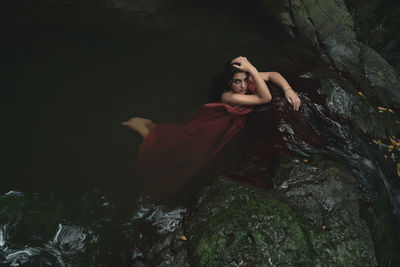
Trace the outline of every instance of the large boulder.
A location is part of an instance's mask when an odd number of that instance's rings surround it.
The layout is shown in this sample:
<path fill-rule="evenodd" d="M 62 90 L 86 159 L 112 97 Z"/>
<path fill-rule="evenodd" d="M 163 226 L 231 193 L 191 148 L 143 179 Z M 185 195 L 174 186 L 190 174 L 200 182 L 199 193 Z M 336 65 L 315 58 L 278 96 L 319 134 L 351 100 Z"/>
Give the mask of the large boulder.
<path fill-rule="evenodd" d="M 368 201 L 364 198 L 363 193 L 359 191 L 357 178 L 352 173 L 349 167 L 337 162 L 325 160 L 319 157 L 315 157 L 312 162 L 305 163 L 295 159 L 288 159 L 280 167 L 273 178 L 275 189 L 283 193 L 290 204 L 304 211 L 303 216 L 307 218 L 312 225 L 325 225 L 332 236 L 341 235 L 369 238 L 371 233 L 376 257 L 380 266 L 386 266 L 392 264 L 398 264 L 400 260 L 397 254 L 398 248 L 397 240 L 393 233 L 395 229 L 395 224 L 384 195 L 376 195 Z"/>
<path fill-rule="evenodd" d="M 337 71 L 350 76 L 354 84 L 368 81 L 368 87 L 372 87 L 374 97 L 374 101 L 382 105 L 392 106 L 396 107 L 400 106 L 400 77 L 394 68 L 383 58 L 372 49 L 357 39 L 354 24 L 354 20 L 349 10 L 344 1 L 326 0 L 308 0 L 278 1 L 272 0 L 270 1 L 254 1 L 255 5 L 262 8 L 268 18 L 273 18 L 289 36 L 300 39 L 303 43 L 317 51 L 320 57 Z"/>
<path fill-rule="evenodd" d="M 300 265 L 342 265 L 347 266 L 361 264 L 367 266 L 377 266 L 370 234 L 365 223 L 359 217 L 357 206 L 357 195 L 353 184 L 354 178 L 338 170 L 328 170 L 324 173 L 323 169 L 310 168 L 310 172 L 314 174 L 310 179 L 289 182 L 292 191 L 289 195 L 274 194 L 228 180 L 222 176 L 210 187 L 202 193 L 192 215 L 185 226 L 190 241 L 189 250 L 196 266 L 242 265 L 246 266 L 263 265 L 268 266 L 283 265 L 287 266 Z M 315 194 L 319 194 L 319 200 L 310 201 L 310 196 L 314 191 L 309 188 L 301 193 L 302 184 L 305 188 L 314 178 L 317 186 Z M 306 207 L 290 203 L 292 199 L 290 195 L 297 195 L 298 201 L 306 203 Z M 285 187 L 281 175 L 276 176 L 277 188 Z M 310 221 L 310 217 L 321 219 Z M 340 193 L 345 188 L 345 195 Z M 297 194 L 294 188 L 298 188 Z M 350 178 L 346 183 L 343 181 Z"/>

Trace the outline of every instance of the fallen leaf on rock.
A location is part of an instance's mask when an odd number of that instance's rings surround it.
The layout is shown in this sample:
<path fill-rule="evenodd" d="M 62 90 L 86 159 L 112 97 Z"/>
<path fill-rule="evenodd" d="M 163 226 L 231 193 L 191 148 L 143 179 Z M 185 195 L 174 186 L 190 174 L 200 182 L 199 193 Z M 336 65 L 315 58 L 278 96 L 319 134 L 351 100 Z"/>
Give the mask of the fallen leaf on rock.
<path fill-rule="evenodd" d="M 187 240 L 186 236 L 182 235 L 181 234 L 180 239 L 186 241 Z"/>
<path fill-rule="evenodd" d="M 373 140 L 374 143 L 379 145 L 382 144 L 381 140 L 379 139 L 377 140 Z"/>
<path fill-rule="evenodd" d="M 400 146 L 400 141 L 396 141 L 394 138 L 394 136 L 393 136 L 389 138 L 393 145 L 398 146 Z"/>
<path fill-rule="evenodd" d="M 361 96 L 365 98 L 365 95 L 360 91 L 357 93 Z"/>
<path fill-rule="evenodd" d="M 387 109 L 389 108 L 382 107 L 378 107 L 378 110 L 383 111 L 389 110 Z"/>
<path fill-rule="evenodd" d="M 388 109 L 388 111 L 392 113 L 393 115 L 394 113 L 394 111 L 392 109 Z"/>

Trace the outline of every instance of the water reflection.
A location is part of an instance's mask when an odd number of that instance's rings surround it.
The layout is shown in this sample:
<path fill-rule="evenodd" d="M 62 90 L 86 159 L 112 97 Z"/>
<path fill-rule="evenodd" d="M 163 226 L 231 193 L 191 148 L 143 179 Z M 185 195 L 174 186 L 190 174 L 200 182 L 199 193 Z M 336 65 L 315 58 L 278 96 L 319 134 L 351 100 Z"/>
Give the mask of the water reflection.
<path fill-rule="evenodd" d="M 183 216 L 186 212 L 186 208 L 176 207 L 168 209 L 167 207 L 159 204 L 153 203 L 154 199 L 153 201 L 150 197 L 143 196 L 139 196 L 137 200 L 139 204 L 138 211 L 130 218 L 134 221 L 139 219 L 143 219 L 149 222 L 158 229 L 159 234 L 164 234 L 169 233 L 174 231 L 181 226 L 182 222 Z"/>
<path fill-rule="evenodd" d="M 59 226 L 54 225 L 54 221 L 68 221 L 56 207 L 61 203 L 53 203 L 50 199 L 36 195 L 24 194 L 20 192 L 12 191 L 0 197 L 0 202 L 2 206 L 0 210 L 1 238 L 1 260 L 2 264 L 12 266 L 18 266 L 26 264 L 30 266 L 37 264 L 48 266 L 68 266 L 76 264 L 82 265 L 84 262 L 82 255 L 89 252 L 97 242 L 97 237 L 90 229 L 82 226 L 57 224 Z M 60 207 L 62 210 L 66 207 Z"/>
<path fill-rule="evenodd" d="M 0 197 L 1 208 L 0 213 L 0 260 L 3 265 L 12 266 L 26 265 L 31 266 L 39 265 L 44 266 L 88 266 L 92 264 L 102 262 L 108 265 L 110 255 L 125 253 L 127 258 L 134 259 L 142 258 L 151 250 L 150 248 L 156 241 L 180 228 L 186 208 L 180 207 L 169 207 L 149 197 L 139 196 L 136 200 L 137 205 L 132 205 L 131 209 L 114 213 L 113 209 L 98 210 L 105 206 L 114 206 L 115 204 L 109 202 L 97 189 L 96 192 L 86 192 L 72 209 L 71 203 L 51 200 L 47 197 L 20 193 L 15 191 L 7 193 Z M 91 214 L 87 214 L 84 218 L 77 218 L 76 214 L 81 214 L 88 208 L 82 205 L 83 201 L 91 203 Z M 117 236 L 122 236 L 124 251 L 119 244 L 107 245 Z M 57 200 L 62 199 L 66 196 L 58 195 Z M 57 206 L 63 211 L 55 210 L 53 206 Z M 21 229 L 29 229 L 22 233 Z M 34 209 L 40 205 L 40 209 Z M 58 222 L 55 226 L 54 221 Z"/>

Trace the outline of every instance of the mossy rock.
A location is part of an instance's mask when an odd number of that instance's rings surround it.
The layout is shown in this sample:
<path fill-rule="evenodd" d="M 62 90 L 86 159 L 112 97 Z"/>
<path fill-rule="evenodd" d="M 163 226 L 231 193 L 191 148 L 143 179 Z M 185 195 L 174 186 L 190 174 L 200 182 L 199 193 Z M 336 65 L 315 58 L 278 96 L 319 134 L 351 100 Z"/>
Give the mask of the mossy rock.
<path fill-rule="evenodd" d="M 199 204 L 186 226 L 186 231 L 190 239 L 190 250 L 194 266 L 221 266 L 230 265 L 253 266 L 273 266 L 277 265 L 288 266 L 297 266 L 326 265 L 333 264 L 347 266 L 356 266 L 361 264 L 367 266 L 375 266 L 376 262 L 371 240 L 362 236 L 346 236 L 347 230 L 342 235 L 337 231 L 333 232 L 313 226 L 304 221 L 300 213 L 281 201 L 274 199 L 272 195 L 254 188 L 229 181 L 224 178 L 219 178 L 217 182 L 203 195 Z"/>

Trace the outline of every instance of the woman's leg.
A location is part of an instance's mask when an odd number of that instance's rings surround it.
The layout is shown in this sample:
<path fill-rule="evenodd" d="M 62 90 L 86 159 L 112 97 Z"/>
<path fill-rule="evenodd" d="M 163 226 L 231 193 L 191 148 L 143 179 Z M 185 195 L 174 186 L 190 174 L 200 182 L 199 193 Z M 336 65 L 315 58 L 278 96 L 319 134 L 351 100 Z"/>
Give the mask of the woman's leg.
<path fill-rule="evenodd" d="M 136 131 L 143 136 L 144 139 L 148 134 L 152 128 L 156 126 L 151 120 L 144 118 L 138 117 L 134 117 L 126 121 L 122 122 L 122 126 L 123 125 L 135 131 Z"/>

